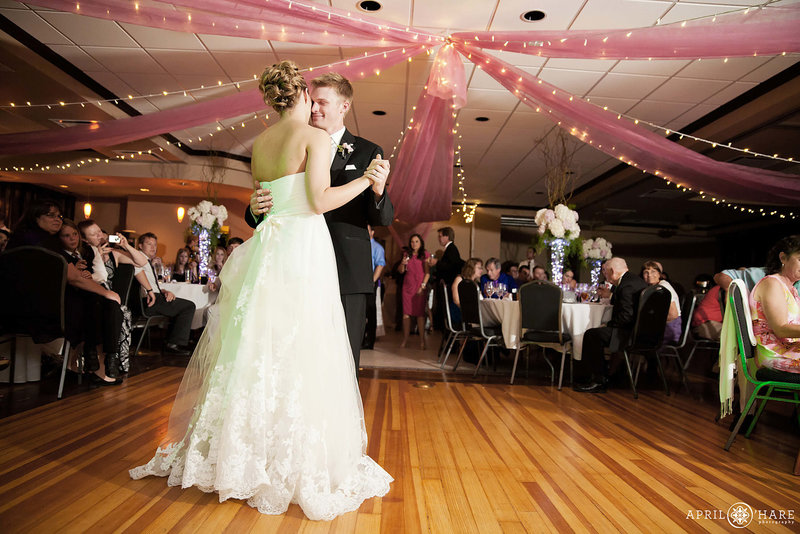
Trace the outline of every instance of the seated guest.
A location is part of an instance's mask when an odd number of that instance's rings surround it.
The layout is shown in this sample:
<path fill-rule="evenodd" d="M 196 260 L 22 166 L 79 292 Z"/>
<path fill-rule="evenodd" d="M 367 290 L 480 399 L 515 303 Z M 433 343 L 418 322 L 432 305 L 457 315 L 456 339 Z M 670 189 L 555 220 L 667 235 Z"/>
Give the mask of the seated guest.
<path fill-rule="evenodd" d="M 719 285 L 715 285 L 706 292 L 704 297 L 698 304 L 693 314 L 691 325 L 692 329 L 692 335 L 696 338 L 708 339 L 715 341 L 719 341 L 722 328 L 723 313 L 720 303 L 720 297 L 721 289 Z"/>
<path fill-rule="evenodd" d="M 163 315 L 172 318 L 166 340 L 166 351 L 173 354 L 182 355 L 187 355 L 191 353 L 184 347 L 188 346 L 191 325 L 195 310 L 195 304 L 191 301 L 175 297 L 173 293 L 160 289 L 152 260 L 156 258 L 157 244 L 157 238 L 155 234 L 148 232 L 138 237 L 137 246 L 151 261 L 142 268 L 137 268 L 135 275 L 142 287 L 142 296 L 149 313 Z"/>
<path fill-rule="evenodd" d="M 516 280 L 518 285 L 520 286 L 527 282 L 531 280 L 531 275 L 529 267 L 527 265 L 521 264 L 518 268 L 518 276 Z"/>
<path fill-rule="evenodd" d="M 531 278 L 533 280 L 540 280 L 545 281 L 550 280 L 546 270 L 541 265 L 535 265 L 532 271 Z"/>
<path fill-rule="evenodd" d="M 486 265 L 486 275 L 483 275 L 480 279 L 481 287 L 481 291 L 484 297 L 488 297 L 485 288 L 487 282 L 491 281 L 505 284 L 506 288 L 509 293 L 514 289 L 519 289 L 516 281 L 507 274 L 501 271 L 501 265 L 499 259 L 492 257 L 487 260 Z"/>
<path fill-rule="evenodd" d="M 462 280 L 471 280 L 477 283 L 480 283 L 483 272 L 483 261 L 479 258 L 470 258 L 465 264 L 460 274 L 456 276 L 451 287 L 452 300 L 456 307 L 460 308 L 460 304 L 457 287 Z M 459 311 L 459 322 L 460 320 L 460 310 Z"/>
<path fill-rule="evenodd" d="M 569 289 L 574 290 L 577 286 L 577 280 L 575 280 L 574 273 L 571 269 L 568 269 L 563 272 L 562 277 L 562 285 L 565 285 Z"/>
<path fill-rule="evenodd" d="M 110 289 L 112 287 L 114 274 L 119 264 L 128 264 L 138 268 L 147 265 L 148 259 L 141 251 L 134 248 L 123 234 L 119 233 L 115 234 L 116 243 L 109 243 L 108 237 L 94 220 L 88 219 L 80 222 L 77 226 L 86 245 L 84 249 L 86 253 L 84 258 L 88 264 L 88 269 L 92 274 L 93 279 Z"/>
<path fill-rule="evenodd" d="M 604 351 L 607 347 L 614 351 L 621 349 L 627 341 L 636 320 L 640 293 L 647 287 L 642 279 L 629 271 L 625 259 L 614 257 L 604 263 L 602 269 L 606 280 L 615 286 L 612 299 L 612 319 L 604 326 L 587 330 L 583 338 L 582 361 L 581 365 L 593 375 L 590 382 L 582 385 L 576 384 L 573 389 L 580 392 L 605 392 L 608 384 L 608 371 Z"/>
<path fill-rule="evenodd" d="M 9 231 L 4 229 L 0 229 L 0 252 L 1 252 L 5 250 L 11 235 Z"/>
<path fill-rule="evenodd" d="M 70 219 L 64 219 L 58 234 L 63 246 L 61 253 L 66 258 L 67 262 L 75 265 L 78 270 L 82 271 L 83 276 L 91 278 L 91 272 L 87 270 L 88 264 L 81 254 L 82 243 L 79 229 L 75 223 Z"/>
<path fill-rule="evenodd" d="M 83 274 L 76 266 L 76 262 L 67 262 L 67 279 L 68 287 L 65 293 L 65 333 L 67 338 L 74 347 L 83 342 L 84 370 L 92 374 L 92 380 L 101 385 L 119 384 L 122 380 L 115 380 L 107 375 L 101 370 L 96 347 L 102 342 L 108 361 L 116 361 L 116 352 L 119 330 L 114 328 L 120 316 L 112 312 L 111 308 L 119 309 L 120 299 L 118 294 L 109 290 Z M 57 235 L 61 228 L 63 219 L 60 208 L 55 202 L 46 200 L 32 202 L 23 215 L 9 244 L 9 249 L 27 245 L 40 246 L 62 255 L 64 247 Z M 110 300 L 110 306 L 104 303 Z"/>
<path fill-rule="evenodd" d="M 208 269 L 212 269 L 216 275 L 220 275 L 219 274 L 227 260 L 228 255 L 225 247 L 218 245 L 215 249 L 212 258 L 212 262 Z"/>
<path fill-rule="evenodd" d="M 794 285 L 800 280 L 800 234 L 781 239 L 769 252 L 765 269 L 768 275 L 758 282 L 750 295 L 750 306 L 754 332 L 757 342 L 755 357 L 757 367 L 800 374 L 800 297 Z"/>
<path fill-rule="evenodd" d="M 510 261 L 502 262 L 501 269 L 502 267 L 502 272 L 508 275 L 516 281 L 519 277 L 519 268 L 514 262 Z"/>
<path fill-rule="evenodd" d="M 199 278 L 197 273 L 196 264 L 190 261 L 191 251 L 187 248 L 181 248 L 177 251 L 175 262 L 173 266 L 171 280 L 177 282 L 182 282 L 199 283 Z"/>
<path fill-rule="evenodd" d="M 234 249 L 235 249 L 239 246 L 244 243 L 244 239 L 237 237 L 231 237 L 227 242 L 227 246 L 226 248 L 229 258 L 232 253 Z"/>
<path fill-rule="evenodd" d="M 671 300 L 666 323 L 663 342 L 671 344 L 677 343 L 680 338 L 682 322 L 681 322 L 679 298 L 675 290 L 669 282 L 661 278 L 663 267 L 658 261 L 648 261 L 643 264 L 642 271 L 642 277 L 647 285 L 650 286 L 658 284 L 664 287 L 670 292 Z"/>

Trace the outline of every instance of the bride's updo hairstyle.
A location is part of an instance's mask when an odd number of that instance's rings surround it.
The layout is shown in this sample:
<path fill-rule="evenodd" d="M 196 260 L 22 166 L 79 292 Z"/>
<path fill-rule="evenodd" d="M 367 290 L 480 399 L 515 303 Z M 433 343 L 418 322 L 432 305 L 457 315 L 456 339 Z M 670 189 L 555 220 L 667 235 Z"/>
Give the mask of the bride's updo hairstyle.
<path fill-rule="evenodd" d="M 265 69 L 259 80 L 259 88 L 263 95 L 264 101 L 280 114 L 294 107 L 301 96 L 303 91 L 307 89 L 307 85 L 297 66 L 294 62 L 286 60 Z"/>

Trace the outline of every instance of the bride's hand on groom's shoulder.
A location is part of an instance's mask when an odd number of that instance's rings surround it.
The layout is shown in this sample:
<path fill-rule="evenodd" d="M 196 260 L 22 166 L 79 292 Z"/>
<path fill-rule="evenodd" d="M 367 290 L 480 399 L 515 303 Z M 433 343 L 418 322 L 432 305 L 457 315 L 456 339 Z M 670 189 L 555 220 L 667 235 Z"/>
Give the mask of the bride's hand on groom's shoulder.
<path fill-rule="evenodd" d="M 272 196 L 270 190 L 258 188 L 251 194 L 250 205 L 250 209 L 252 214 L 257 217 L 267 213 L 273 205 Z"/>

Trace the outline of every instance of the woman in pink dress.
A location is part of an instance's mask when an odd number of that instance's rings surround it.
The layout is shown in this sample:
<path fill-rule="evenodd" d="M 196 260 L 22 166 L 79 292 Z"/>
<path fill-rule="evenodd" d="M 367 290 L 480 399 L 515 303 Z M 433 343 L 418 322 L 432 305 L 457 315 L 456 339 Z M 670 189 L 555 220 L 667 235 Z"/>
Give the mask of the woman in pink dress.
<path fill-rule="evenodd" d="M 425 249 L 424 242 L 420 234 L 413 234 L 409 240 L 410 255 L 406 254 L 399 268 L 400 273 L 405 273 L 402 293 L 403 315 L 403 332 L 404 336 L 401 348 L 406 348 L 410 333 L 411 317 L 416 317 L 420 339 L 420 349 L 425 350 L 425 311 L 427 298 L 427 283 L 430 276 L 429 272 L 428 259 L 430 255 Z"/>
<path fill-rule="evenodd" d="M 757 342 L 755 357 L 757 367 L 800 374 L 800 298 L 794 284 L 800 280 L 800 236 L 791 236 L 780 240 L 768 254 L 766 268 L 767 276 L 757 283 L 750 295 L 750 304 L 753 329 Z"/>

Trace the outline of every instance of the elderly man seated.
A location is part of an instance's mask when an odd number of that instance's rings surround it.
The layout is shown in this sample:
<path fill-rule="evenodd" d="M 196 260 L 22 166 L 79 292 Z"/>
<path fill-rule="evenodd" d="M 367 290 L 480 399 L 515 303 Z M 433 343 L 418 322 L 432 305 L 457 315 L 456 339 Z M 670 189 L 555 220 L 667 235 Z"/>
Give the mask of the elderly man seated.
<path fill-rule="evenodd" d="M 487 274 L 483 275 L 480 280 L 481 290 L 484 297 L 489 297 L 485 289 L 487 282 L 491 281 L 505 284 L 507 291 L 518 288 L 517 282 L 512 277 L 501 270 L 501 264 L 499 259 L 493 257 L 486 260 L 486 270 Z"/>
<path fill-rule="evenodd" d="M 608 369 L 604 351 L 607 346 L 614 352 L 624 346 L 634 326 L 641 291 L 647 287 L 642 279 L 629 271 L 625 260 L 617 256 L 605 262 L 602 268 L 605 279 L 616 287 L 611 300 L 613 307 L 611 320 L 604 326 L 587 330 L 583 339 L 582 366 L 593 375 L 587 384 L 576 384 L 573 389 L 580 392 L 605 392 L 608 384 Z"/>

